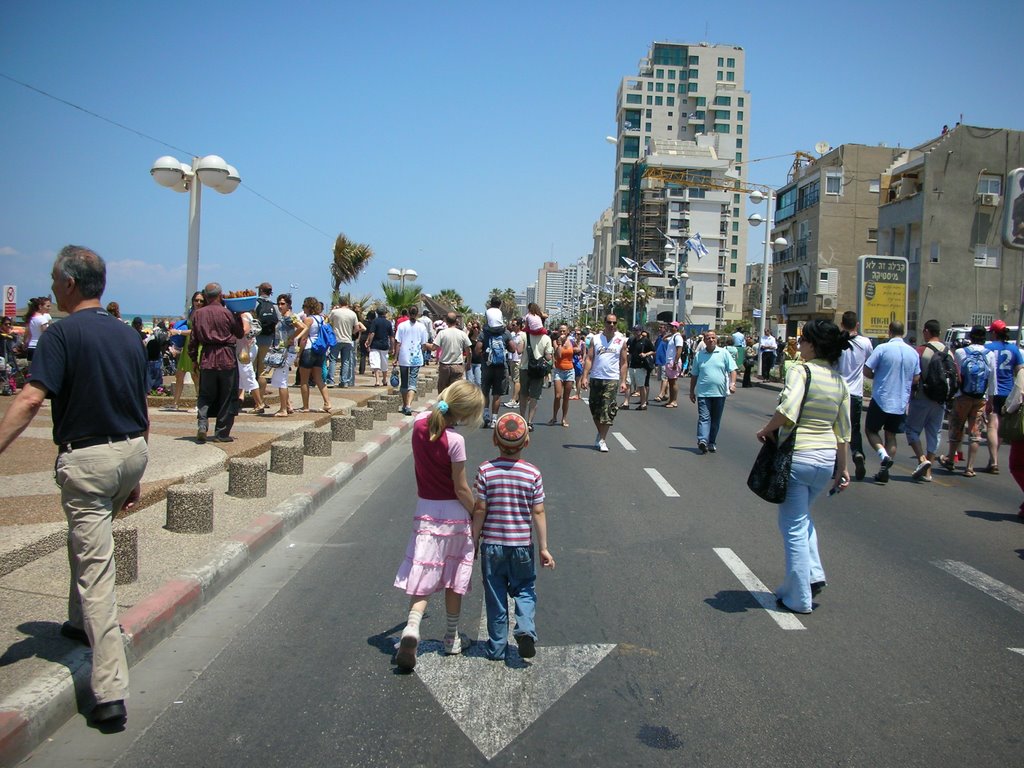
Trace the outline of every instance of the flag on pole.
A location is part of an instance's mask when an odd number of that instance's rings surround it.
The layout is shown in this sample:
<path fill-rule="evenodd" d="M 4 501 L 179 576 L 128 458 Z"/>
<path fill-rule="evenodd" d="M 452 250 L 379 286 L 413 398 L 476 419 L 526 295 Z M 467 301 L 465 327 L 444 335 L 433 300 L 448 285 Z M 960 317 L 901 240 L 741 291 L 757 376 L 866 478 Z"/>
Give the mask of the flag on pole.
<path fill-rule="evenodd" d="M 674 249 L 678 249 L 679 246 L 676 240 L 663 231 L 659 228 L 656 228 L 658 232 L 662 235 L 670 246 Z"/>
<path fill-rule="evenodd" d="M 631 270 L 634 270 L 638 268 L 638 262 L 624 256 L 620 256 L 620 262 L 626 267 Z"/>
<path fill-rule="evenodd" d="M 691 250 L 697 255 L 698 261 L 702 256 L 709 255 L 709 252 L 702 242 L 699 232 L 686 240 L 685 244 L 688 250 Z"/>
<path fill-rule="evenodd" d="M 653 259 L 648 260 L 640 269 L 644 272 L 658 276 L 664 275 L 663 270 L 659 268 Z"/>
<path fill-rule="evenodd" d="M 619 278 L 618 282 L 624 285 L 628 285 L 632 283 L 632 280 L 628 277 L 624 275 Z"/>

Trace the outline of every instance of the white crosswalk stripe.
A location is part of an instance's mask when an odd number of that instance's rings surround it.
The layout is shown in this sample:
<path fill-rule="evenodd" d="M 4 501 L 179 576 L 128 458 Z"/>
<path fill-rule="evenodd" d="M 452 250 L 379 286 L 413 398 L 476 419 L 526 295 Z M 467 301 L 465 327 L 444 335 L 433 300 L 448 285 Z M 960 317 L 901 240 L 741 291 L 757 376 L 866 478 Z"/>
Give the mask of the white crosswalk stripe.
<path fill-rule="evenodd" d="M 756 576 L 730 548 L 714 548 L 714 551 L 759 604 L 766 610 L 771 618 L 784 630 L 802 630 L 807 629 L 795 615 L 781 610 L 777 605 L 775 596 Z"/>
<path fill-rule="evenodd" d="M 679 494 L 663 476 L 655 468 L 645 468 L 644 470 L 651 478 L 655 484 L 667 497 L 678 498 Z"/>
<path fill-rule="evenodd" d="M 970 585 L 1007 605 L 1020 613 L 1024 614 L 1024 593 L 1017 590 L 960 561 L 950 560 L 939 560 L 933 561 L 934 565 Z"/>
<path fill-rule="evenodd" d="M 615 437 L 622 446 L 626 451 L 636 451 L 636 449 L 625 436 L 618 432 L 611 432 L 612 436 Z"/>

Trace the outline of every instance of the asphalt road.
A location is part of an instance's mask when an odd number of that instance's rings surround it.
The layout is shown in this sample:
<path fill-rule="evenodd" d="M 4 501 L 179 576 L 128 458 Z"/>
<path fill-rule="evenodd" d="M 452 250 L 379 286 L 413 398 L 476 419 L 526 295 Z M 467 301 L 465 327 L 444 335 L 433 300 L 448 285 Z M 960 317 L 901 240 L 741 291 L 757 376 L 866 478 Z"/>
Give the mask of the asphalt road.
<path fill-rule="evenodd" d="M 29 766 L 460 766 L 483 765 L 596 766 L 1020 766 L 1024 645 L 1024 528 L 1015 518 L 1021 494 L 1007 473 L 970 479 L 939 472 L 930 486 L 910 482 L 912 463 L 903 444 L 888 486 L 864 482 L 833 498 L 821 497 L 813 509 L 829 584 L 810 616 L 782 615 L 752 578 L 772 589 L 781 578 L 783 561 L 775 508 L 754 498 L 743 482 L 758 447 L 753 436 L 775 405 L 775 392 L 741 389 L 727 406 L 717 454 L 701 456 L 695 451 L 695 407 L 621 412 L 613 429 L 636 450 L 611 437 L 609 454 L 596 453 L 586 405 L 573 401 L 569 428 L 538 426 L 525 456 L 544 470 L 551 546 L 559 567 L 538 577 L 538 655 L 533 661 L 487 662 L 475 649 L 460 658 L 438 654 L 445 619 L 441 600 L 433 597 L 422 631 L 425 640 L 415 674 L 397 675 L 390 656 L 407 611 L 407 599 L 391 585 L 409 536 L 415 487 L 407 441 L 397 445 L 133 669 L 128 726 L 118 734 L 99 734 L 77 717 L 29 760 Z M 462 632 L 478 638 L 483 594 L 477 585 L 464 602 Z M 466 427 L 471 467 L 494 452 L 487 431 Z M 550 390 L 539 413 L 549 415 Z"/>

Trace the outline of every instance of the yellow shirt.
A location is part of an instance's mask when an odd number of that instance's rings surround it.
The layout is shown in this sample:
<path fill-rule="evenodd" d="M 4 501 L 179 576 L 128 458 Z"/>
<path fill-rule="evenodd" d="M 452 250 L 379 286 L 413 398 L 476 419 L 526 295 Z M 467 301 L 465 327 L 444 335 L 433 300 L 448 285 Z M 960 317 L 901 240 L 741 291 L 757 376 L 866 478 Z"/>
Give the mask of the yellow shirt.
<path fill-rule="evenodd" d="M 780 430 L 780 441 L 784 440 L 792 430 L 792 424 L 800 413 L 800 420 L 794 451 L 836 449 L 838 444 L 849 442 L 851 438 L 849 391 L 841 375 L 823 360 L 815 359 L 806 363 L 811 375 L 810 389 L 801 414 L 800 409 L 807 377 L 803 364 L 794 364 L 788 372 L 784 388 L 781 394 L 777 411 L 787 418 L 788 424 Z"/>

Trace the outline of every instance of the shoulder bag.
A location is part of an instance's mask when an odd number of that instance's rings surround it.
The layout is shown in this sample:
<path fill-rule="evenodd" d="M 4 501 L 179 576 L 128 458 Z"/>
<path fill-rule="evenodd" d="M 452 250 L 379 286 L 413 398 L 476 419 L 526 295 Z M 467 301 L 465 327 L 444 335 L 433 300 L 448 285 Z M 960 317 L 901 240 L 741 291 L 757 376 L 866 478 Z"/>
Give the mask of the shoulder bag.
<path fill-rule="evenodd" d="M 1024 404 L 1013 412 L 1009 413 L 1004 412 L 1000 415 L 998 432 L 1000 440 L 1010 443 L 1016 442 L 1024 440 Z"/>
<path fill-rule="evenodd" d="M 811 375 L 809 367 L 804 363 L 803 367 L 806 374 L 805 389 L 796 421 L 786 440 L 779 444 L 779 430 L 774 431 L 774 439 L 766 440 L 762 445 L 747 480 L 747 487 L 761 498 L 771 503 L 780 504 L 786 497 L 796 435 L 802 411 L 808 395 L 811 383 Z"/>

